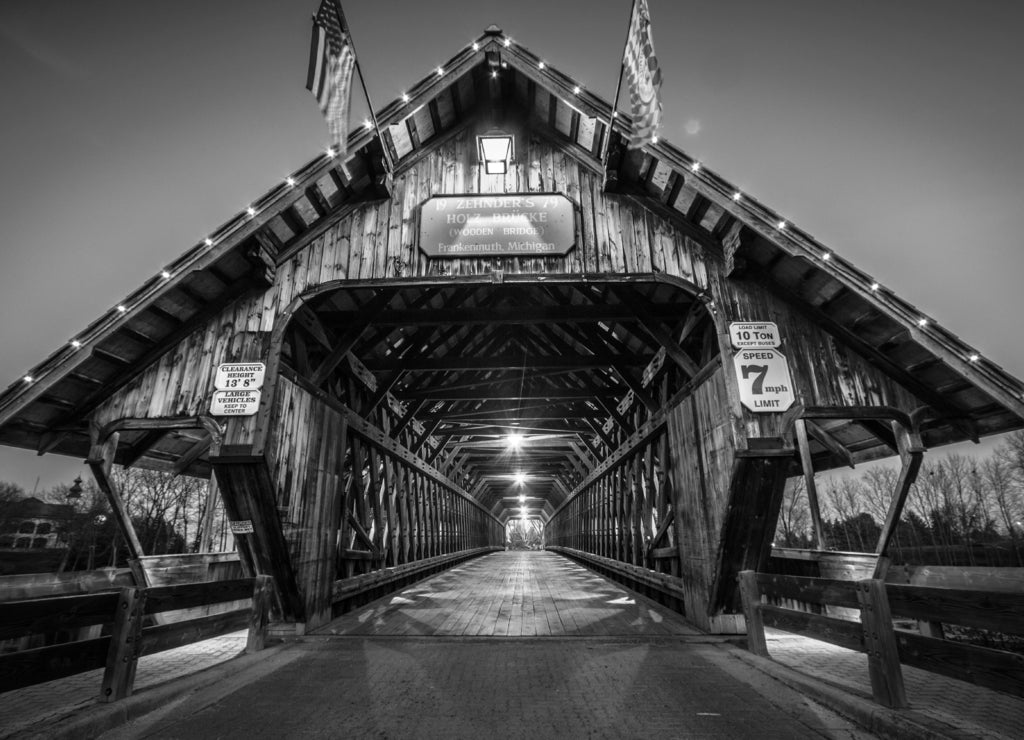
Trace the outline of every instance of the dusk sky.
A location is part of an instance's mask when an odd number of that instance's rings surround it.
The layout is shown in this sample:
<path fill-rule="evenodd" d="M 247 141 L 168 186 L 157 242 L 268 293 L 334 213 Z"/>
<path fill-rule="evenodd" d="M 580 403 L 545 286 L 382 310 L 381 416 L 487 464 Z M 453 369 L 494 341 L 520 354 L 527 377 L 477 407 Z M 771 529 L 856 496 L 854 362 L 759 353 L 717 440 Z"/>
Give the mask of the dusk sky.
<path fill-rule="evenodd" d="M 1018 378 L 1024 375 L 1021 279 L 1024 275 L 1024 49 L 1017 38 L 1024 23 L 1024 3 L 1005 0 L 649 0 L 654 44 L 664 76 L 665 125 L 661 135 L 837 252 Z M 0 387 L 12 383 L 172 260 L 326 147 L 328 132 L 305 82 L 311 16 L 320 0 L 4 0 L 0 5 L 0 87 L 3 97 L 0 145 Z M 612 100 L 630 7 L 630 0 L 350 0 L 343 3 L 373 103 L 380 109 L 493 24 L 598 95 Z M 0 448 L 0 479 L 43 489 L 87 472 L 81 461 Z M 366 109 L 355 92 L 357 122 Z"/>

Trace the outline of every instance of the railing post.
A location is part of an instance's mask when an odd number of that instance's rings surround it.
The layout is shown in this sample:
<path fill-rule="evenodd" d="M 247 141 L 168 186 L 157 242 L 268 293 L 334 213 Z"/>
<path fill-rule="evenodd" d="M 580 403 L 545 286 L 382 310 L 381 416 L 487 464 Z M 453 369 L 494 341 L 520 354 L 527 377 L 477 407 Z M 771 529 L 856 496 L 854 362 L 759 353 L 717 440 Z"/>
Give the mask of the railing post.
<path fill-rule="evenodd" d="M 890 708 L 903 708 L 907 706 L 907 702 L 898 651 L 891 614 L 883 580 L 867 579 L 858 582 L 857 595 L 861 611 L 861 618 L 865 647 L 868 657 L 869 672 L 874 700 Z"/>
<path fill-rule="evenodd" d="M 761 609 L 761 595 L 757 580 L 757 572 L 749 570 L 739 572 L 738 578 L 747 633 L 747 647 L 750 652 L 763 657 L 769 657 L 764 631 L 764 627 Z"/>
<path fill-rule="evenodd" d="M 145 601 L 145 590 L 138 588 L 125 588 L 121 590 L 115 615 L 99 701 L 110 702 L 122 699 L 131 695 L 141 646 L 142 625 Z"/>
<path fill-rule="evenodd" d="M 268 575 L 257 575 L 254 580 L 250 621 L 247 639 L 246 652 L 251 653 L 264 649 L 269 621 L 269 615 L 273 591 L 273 578 Z"/>

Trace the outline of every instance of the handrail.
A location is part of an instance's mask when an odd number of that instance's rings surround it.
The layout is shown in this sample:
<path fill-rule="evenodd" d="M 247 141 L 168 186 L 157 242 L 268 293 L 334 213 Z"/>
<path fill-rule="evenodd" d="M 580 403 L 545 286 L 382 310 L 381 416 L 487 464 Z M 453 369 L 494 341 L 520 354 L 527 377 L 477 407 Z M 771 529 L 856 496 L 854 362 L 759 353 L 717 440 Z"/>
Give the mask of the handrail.
<path fill-rule="evenodd" d="M 744 614 L 747 624 L 749 651 L 770 658 L 764 635 L 765 625 L 868 653 L 873 698 L 888 707 L 906 707 L 901 663 L 1016 696 L 1024 696 L 1024 666 L 1018 654 L 895 629 L 892 614 L 1024 636 L 1024 593 L 884 583 L 881 579 L 846 581 L 743 571 L 739 575 Z M 823 607 L 859 608 L 860 622 L 790 609 L 765 602 L 776 599 L 791 599 Z"/>
<path fill-rule="evenodd" d="M 0 640 L 48 631 L 109 624 L 113 626 L 110 636 L 75 641 L 0 655 L 0 693 L 99 668 L 105 668 L 100 701 L 114 701 L 131 695 L 137 661 L 143 653 L 150 654 L 246 628 L 250 629 L 245 652 L 261 651 L 265 643 L 273 587 L 270 575 L 252 578 L 147 588 L 126 587 L 114 592 L 35 599 L 0 603 Z M 144 626 L 147 616 L 181 609 L 229 603 L 251 598 L 251 605 L 246 608 L 154 626 Z"/>

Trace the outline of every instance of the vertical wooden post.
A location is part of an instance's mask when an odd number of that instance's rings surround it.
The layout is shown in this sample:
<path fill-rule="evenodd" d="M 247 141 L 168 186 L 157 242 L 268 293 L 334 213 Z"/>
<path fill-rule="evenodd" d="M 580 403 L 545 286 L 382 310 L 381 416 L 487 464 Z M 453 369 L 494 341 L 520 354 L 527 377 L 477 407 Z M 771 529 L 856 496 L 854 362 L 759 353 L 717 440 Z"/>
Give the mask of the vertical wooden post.
<path fill-rule="evenodd" d="M 747 629 L 747 647 L 750 652 L 763 657 L 769 657 L 764 631 L 763 619 L 761 611 L 761 594 L 757 582 L 757 572 L 749 570 L 739 572 L 738 576 L 743 610 Z"/>
<path fill-rule="evenodd" d="M 215 475 L 211 475 L 209 479 L 205 508 L 201 523 L 202 532 L 200 540 L 199 551 L 204 553 L 213 551 L 213 525 L 216 519 L 215 515 L 218 498 L 217 480 Z"/>
<path fill-rule="evenodd" d="M 861 619 L 869 666 L 869 672 L 873 696 L 876 701 L 890 708 L 903 708 L 907 706 L 907 702 L 892 619 L 883 580 L 867 579 L 858 582 L 857 595 L 861 611 Z"/>
<path fill-rule="evenodd" d="M 99 701 L 107 703 L 131 696 L 141 644 L 142 622 L 145 600 L 145 591 L 138 588 L 123 588 L 119 596 L 117 610 L 114 621 Z"/>
<path fill-rule="evenodd" d="M 266 640 L 273 590 L 273 578 L 268 575 L 257 575 L 254 580 L 254 584 L 250 622 L 247 639 L 246 652 L 251 653 L 264 649 Z"/>

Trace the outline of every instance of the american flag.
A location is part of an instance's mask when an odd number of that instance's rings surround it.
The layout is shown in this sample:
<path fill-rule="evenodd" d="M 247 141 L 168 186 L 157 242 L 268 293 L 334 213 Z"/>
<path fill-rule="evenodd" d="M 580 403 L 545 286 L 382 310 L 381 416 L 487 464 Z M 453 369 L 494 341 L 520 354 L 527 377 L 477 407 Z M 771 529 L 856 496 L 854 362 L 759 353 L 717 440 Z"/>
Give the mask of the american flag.
<path fill-rule="evenodd" d="M 320 109 L 325 117 L 331 138 L 339 155 L 344 158 L 348 134 L 348 118 L 352 75 L 355 64 L 354 51 L 338 0 L 323 0 L 313 21 L 307 88 L 317 97 Z"/>
<path fill-rule="evenodd" d="M 655 141 L 662 114 L 662 106 L 660 98 L 661 74 L 654 51 L 650 30 L 650 17 L 647 0 L 637 0 L 628 34 L 624 62 L 630 91 L 632 126 L 627 138 L 629 148 L 638 148 Z"/>

